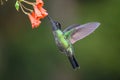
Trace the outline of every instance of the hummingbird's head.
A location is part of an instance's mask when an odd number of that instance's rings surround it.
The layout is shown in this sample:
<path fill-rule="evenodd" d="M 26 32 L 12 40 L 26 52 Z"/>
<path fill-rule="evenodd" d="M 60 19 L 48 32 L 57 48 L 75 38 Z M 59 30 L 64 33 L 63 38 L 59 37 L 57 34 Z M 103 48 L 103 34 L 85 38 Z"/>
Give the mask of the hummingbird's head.
<path fill-rule="evenodd" d="M 54 21 L 57 28 L 58 29 L 62 30 L 61 29 L 61 25 L 58 21 Z"/>
<path fill-rule="evenodd" d="M 58 21 L 54 21 L 51 17 L 47 16 L 50 21 L 52 25 L 52 29 L 54 30 L 61 29 L 61 25 Z"/>

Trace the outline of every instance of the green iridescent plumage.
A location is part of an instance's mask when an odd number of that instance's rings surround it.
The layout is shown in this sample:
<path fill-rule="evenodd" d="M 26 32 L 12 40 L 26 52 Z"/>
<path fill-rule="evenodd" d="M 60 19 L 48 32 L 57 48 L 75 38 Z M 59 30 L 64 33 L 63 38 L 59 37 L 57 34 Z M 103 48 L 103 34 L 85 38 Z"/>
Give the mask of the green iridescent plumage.
<path fill-rule="evenodd" d="M 62 53 L 66 54 L 66 55 L 68 58 L 73 68 L 75 69 L 79 68 L 79 66 L 74 56 L 74 50 L 72 44 L 73 44 L 79 40 L 87 36 L 93 32 L 93 31 L 101 24 L 97 22 L 93 22 L 82 25 L 77 25 L 79 24 L 75 25 L 72 25 L 68 27 L 63 31 L 61 30 L 61 26 L 59 22 L 55 21 L 53 21 L 48 15 L 48 18 L 50 21 L 52 25 L 52 30 L 55 40 L 57 46 Z"/>

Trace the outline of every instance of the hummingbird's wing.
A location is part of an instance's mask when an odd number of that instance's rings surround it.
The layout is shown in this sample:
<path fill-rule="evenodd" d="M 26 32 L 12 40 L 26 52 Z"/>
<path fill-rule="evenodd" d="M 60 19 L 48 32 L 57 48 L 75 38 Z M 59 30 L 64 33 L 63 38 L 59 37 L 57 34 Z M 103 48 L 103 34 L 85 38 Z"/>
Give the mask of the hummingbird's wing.
<path fill-rule="evenodd" d="M 63 31 L 64 35 L 64 37 L 65 35 L 67 39 L 69 39 L 72 32 L 74 31 L 75 27 L 77 27 L 81 25 L 79 24 L 74 24 L 68 27 Z"/>
<path fill-rule="evenodd" d="M 91 23 L 87 23 L 82 25 L 72 27 L 72 26 L 69 27 L 64 30 L 63 32 L 66 33 L 69 31 L 71 31 L 71 33 L 67 35 L 71 36 L 70 37 L 69 39 L 72 44 L 73 44 L 77 41 L 81 39 L 82 39 L 90 34 L 97 28 L 99 28 L 97 27 L 101 24 L 98 22 L 89 22 Z"/>
<path fill-rule="evenodd" d="M 71 25 L 65 29 L 64 30 L 63 32 L 65 33 L 66 32 L 72 30 L 76 27 L 80 26 L 80 24 L 74 24 L 72 25 Z"/>

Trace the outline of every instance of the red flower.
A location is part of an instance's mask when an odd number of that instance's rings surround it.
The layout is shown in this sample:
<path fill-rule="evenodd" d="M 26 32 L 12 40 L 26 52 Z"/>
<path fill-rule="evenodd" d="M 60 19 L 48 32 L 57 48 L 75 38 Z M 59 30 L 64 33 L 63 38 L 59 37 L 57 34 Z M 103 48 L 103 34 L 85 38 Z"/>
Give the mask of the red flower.
<path fill-rule="evenodd" d="M 41 11 L 40 11 L 36 5 L 34 6 L 35 16 L 37 19 L 41 19 L 42 15 Z"/>
<path fill-rule="evenodd" d="M 28 14 L 30 20 L 32 25 L 32 28 L 36 28 L 40 25 L 41 21 L 39 20 L 45 18 L 48 14 L 44 8 L 43 9 L 43 4 L 44 4 L 42 0 L 36 0 L 36 4 L 33 6 L 34 10 L 31 14 Z"/>
<path fill-rule="evenodd" d="M 39 19 L 36 19 L 35 14 L 33 11 L 31 14 L 28 14 L 30 20 L 32 25 L 32 28 L 36 28 L 40 25 L 41 21 L 40 23 Z"/>
<path fill-rule="evenodd" d="M 42 18 L 46 17 L 48 14 L 44 8 L 40 8 L 41 14 L 42 14 Z"/>
<path fill-rule="evenodd" d="M 36 0 L 36 6 L 34 6 L 34 10 L 35 10 L 37 11 L 34 13 L 39 14 L 37 13 L 36 12 L 38 12 L 38 9 L 40 11 L 42 16 L 39 17 L 43 18 L 46 17 L 48 14 L 44 8 L 43 9 L 44 2 L 41 0 Z"/>
<path fill-rule="evenodd" d="M 44 4 L 45 3 L 41 0 L 36 0 L 36 5 L 40 7 L 42 7 Z"/>

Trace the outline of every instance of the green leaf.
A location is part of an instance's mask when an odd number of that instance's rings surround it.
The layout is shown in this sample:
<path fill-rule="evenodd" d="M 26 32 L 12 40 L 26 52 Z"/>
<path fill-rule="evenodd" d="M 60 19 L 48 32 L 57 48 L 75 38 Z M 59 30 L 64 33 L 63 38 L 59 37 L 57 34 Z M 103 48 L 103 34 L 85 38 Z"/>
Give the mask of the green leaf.
<path fill-rule="evenodd" d="M 20 2 L 16 1 L 15 6 L 16 10 L 19 11 L 19 3 Z"/>

